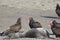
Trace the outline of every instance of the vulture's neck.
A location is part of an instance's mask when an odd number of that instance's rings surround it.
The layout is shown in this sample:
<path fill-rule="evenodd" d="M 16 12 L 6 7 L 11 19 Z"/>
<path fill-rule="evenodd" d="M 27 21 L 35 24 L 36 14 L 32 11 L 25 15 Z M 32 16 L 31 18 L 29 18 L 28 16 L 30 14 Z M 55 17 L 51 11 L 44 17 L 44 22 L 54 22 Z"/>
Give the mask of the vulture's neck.
<path fill-rule="evenodd" d="M 34 23 L 35 22 L 32 18 L 32 20 L 30 20 L 30 23 Z"/>
<path fill-rule="evenodd" d="M 58 23 L 55 21 L 54 20 L 52 28 L 56 28 L 58 26 L 56 24 Z"/>

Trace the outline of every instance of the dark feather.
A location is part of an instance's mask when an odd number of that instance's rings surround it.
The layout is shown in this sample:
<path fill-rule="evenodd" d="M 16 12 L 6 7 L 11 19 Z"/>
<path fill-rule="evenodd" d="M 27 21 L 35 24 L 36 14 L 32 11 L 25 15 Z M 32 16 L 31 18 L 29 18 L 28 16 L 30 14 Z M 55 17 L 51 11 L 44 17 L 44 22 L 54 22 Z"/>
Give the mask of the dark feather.
<path fill-rule="evenodd" d="M 57 4 L 56 9 L 55 11 L 58 16 L 59 18 L 60 16 L 60 8 L 59 4 Z"/>

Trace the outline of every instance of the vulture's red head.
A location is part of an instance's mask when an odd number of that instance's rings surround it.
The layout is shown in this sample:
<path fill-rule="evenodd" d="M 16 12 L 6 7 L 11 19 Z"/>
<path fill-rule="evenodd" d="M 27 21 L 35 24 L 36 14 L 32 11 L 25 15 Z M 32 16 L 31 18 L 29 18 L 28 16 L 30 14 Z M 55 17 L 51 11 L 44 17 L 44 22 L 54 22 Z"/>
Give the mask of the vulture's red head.
<path fill-rule="evenodd" d="M 21 17 L 19 18 L 17 19 L 20 20 L 23 18 Z"/>
<path fill-rule="evenodd" d="M 49 26 L 51 26 L 51 28 L 54 24 L 55 20 L 53 19 L 51 19 L 50 22 Z"/>
<path fill-rule="evenodd" d="M 31 17 L 29 17 L 29 20 L 33 20 L 33 18 Z"/>
<path fill-rule="evenodd" d="M 17 23 L 21 23 L 22 17 L 20 17 L 17 19 Z"/>

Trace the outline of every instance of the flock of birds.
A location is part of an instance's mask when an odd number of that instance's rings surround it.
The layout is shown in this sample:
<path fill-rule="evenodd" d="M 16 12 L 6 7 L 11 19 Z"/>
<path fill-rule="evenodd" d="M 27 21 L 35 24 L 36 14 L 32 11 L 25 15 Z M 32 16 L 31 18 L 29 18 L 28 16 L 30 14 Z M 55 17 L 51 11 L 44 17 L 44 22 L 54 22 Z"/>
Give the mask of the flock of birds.
<path fill-rule="evenodd" d="M 25 37 L 34 38 L 40 37 L 41 34 L 42 36 L 50 38 L 49 35 L 50 33 L 42 27 L 42 25 L 38 22 L 33 19 L 33 17 L 29 17 L 29 25 L 31 29 L 32 30 L 30 30 L 20 37 L 24 37 L 23 36 Z M 17 23 L 11 26 L 9 27 L 11 28 L 4 31 L 1 33 L 0 32 L 0 36 L 7 36 L 12 33 L 16 33 L 20 31 L 18 30 L 20 30 L 22 26 L 21 25 L 21 18 L 22 17 L 18 18 L 17 22 L 15 22 Z M 54 35 L 56 35 L 56 37 L 60 37 L 60 23 L 57 23 L 56 20 L 52 19 L 51 20 L 50 24 L 51 28 L 51 29 Z M 60 16 L 60 8 L 59 4 L 57 4 L 56 9 L 57 10 L 55 10 L 57 15 L 58 15 L 59 18 Z"/>

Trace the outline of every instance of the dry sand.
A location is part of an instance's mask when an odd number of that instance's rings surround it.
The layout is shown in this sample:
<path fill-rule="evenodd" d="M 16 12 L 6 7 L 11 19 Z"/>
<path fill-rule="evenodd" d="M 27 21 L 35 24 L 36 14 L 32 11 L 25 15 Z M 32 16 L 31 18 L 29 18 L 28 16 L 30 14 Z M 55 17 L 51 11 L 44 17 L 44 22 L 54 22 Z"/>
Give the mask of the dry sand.
<path fill-rule="evenodd" d="M 57 22 L 60 22 L 60 19 L 58 18 L 56 17 L 58 17 L 55 12 L 55 8 L 57 3 L 59 3 L 60 5 L 60 0 L 0 0 L 0 32 L 1 32 L 9 28 L 9 26 L 15 24 L 15 23 L 17 19 L 17 18 L 22 17 L 22 29 L 20 30 L 29 30 L 30 29 L 28 24 L 29 22 L 28 18 L 31 16 L 32 17 L 37 21 L 39 21 L 43 27 L 44 28 L 48 30 L 50 33 L 51 31 L 51 30 L 49 26 L 48 27 L 50 20 L 51 18 L 52 20 L 52 16 Z M 25 38 L 21 39 L 18 39 L 19 40 L 25 40 Z M 27 38 L 26 40 L 28 40 Z M 14 38 L 14 40 L 15 40 L 15 39 Z M 32 38 L 32 40 L 33 40 L 33 39 Z M 37 38 L 37 40 L 38 40 L 38 39 Z M 17 40 L 17 39 L 16 39 L 16 40 Z"/>

